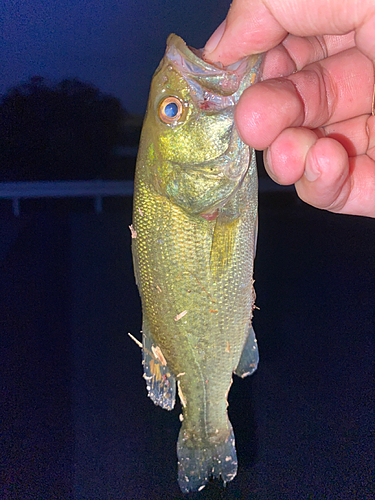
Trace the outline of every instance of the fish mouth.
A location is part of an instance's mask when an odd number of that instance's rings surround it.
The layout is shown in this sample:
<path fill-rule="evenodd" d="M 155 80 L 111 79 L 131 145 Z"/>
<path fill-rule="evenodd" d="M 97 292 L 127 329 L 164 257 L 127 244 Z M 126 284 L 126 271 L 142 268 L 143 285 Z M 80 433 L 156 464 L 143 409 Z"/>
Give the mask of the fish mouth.
<path fill-rule="evenodd" d="M 262 58 L 258 55 L 248 57 L 228 67 L 212 64 L 203 59 L 203 49 L 197 49 L 190 47 L 178 35 L 170 34 L 167 40 L 166 58 L 183 76 L 192 89 L 191 96 L 202 108 L 202 103 L 211 105 L 204 109 L 214 112 L 221 112 L 226 109 L 226 113 L 230 114 L 233 124 L 231 128 L 229 142 L 225 150 L 220 152 L 217 156 L 204 162 L 184 164 L 185 168 L 200 172 L 207 177 L 225 176 L 230 181 L 240 181 L 246 173 L 244 162 L 249 156 L 248 146 L 243 143 L 234 124 L 234 107 L 244 89 L 253 82 L 249 81 L 257 74 Z"/>
<path fill-rule="evenodd" d="M 227 66 L 222 65 L 220 62 L 207 63 L 217 68 L 222 71 L 237 71 L 240 67 L 241 65 L 245 63 L 246 65 L 246 58 L 244 58 L 239 61 Z M 204 49 L 196 49 L 190 46 L 187 46 L 190 51 L 199 58 L 206 62 L 207 62 L 205 58 L 204 57 Z"/>
<path fill-rule="evenodd" d="M 262 61 L 262 57 L 258 55 L 250 56 L 229 66 L 225 67 L 219 64 L 211 64 L 203 59 L 203 49 L 196 49 L 188 46 L 183 39 L 174 34 L 170 34 L 167 40 L 166 58 L 180 70 L 185 76 L 194 81 L 207 90 L 223 96 L 230 96 L 239 97 L 244 89 L 253 83 L 253 75 L 257 73 Z M 250 67 L 254 70 L 249 71 Z M 234 102 L 238 101 L 235 97 Z"/>

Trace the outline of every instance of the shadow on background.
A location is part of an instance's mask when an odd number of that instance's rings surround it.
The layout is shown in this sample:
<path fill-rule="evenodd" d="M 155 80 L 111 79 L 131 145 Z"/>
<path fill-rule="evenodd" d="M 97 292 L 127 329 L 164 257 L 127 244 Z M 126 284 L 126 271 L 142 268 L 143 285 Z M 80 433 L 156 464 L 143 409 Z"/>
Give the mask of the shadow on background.
<path fill-rule="evenodd" d="M 53 213 L 29 211 L 18 218 L 3 214 L 0 220 L 1 405 L 2 441 L 2 499 L 184 499 L 177 486 L 176 442 L 179 429 L 178 408 L 169 413 L 155 406 L 147 397 L 142 373 L 140 349 L 126 336 L 128 331 L 139 337 L 141 321 L 140 301 L 133 276 L 130 248 L 131 199 L 126 200 L 116 209 L 107 209 L 104 214 L 68 211 L 62 217 Z M 259 237 L 255 275 L 258 307 L 254 321 L 259 343 L 261 360 L 257 374 L 245 380 L 236 379 L 230 394 L 230 414 L 236 436 L 240 470 L 236 479 L 223 490 L 219 482 L 210 483 L 202 493 L 187 497 L 206 499 L 372 499 L 374 390 L 373 381 L 375 286 L 375 226 L 373 220 L 325 213 L 302 204 L 292 194 L 261 195 Z"/>

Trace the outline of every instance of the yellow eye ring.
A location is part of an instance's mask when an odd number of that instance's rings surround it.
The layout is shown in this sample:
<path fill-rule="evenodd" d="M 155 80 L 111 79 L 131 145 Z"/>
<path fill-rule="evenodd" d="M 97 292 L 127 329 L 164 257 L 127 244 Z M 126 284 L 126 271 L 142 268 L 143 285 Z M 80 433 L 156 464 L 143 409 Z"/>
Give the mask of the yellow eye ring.
<path fill-rule="evenodd" d="M 158 112 L 159 117 L 162 122 L 169 124 L 174 123 L 179 120 L 183 112 L 183 105 L 181 101 L 177 98 L 173 96 L 164 98 L 159 105 Z"/>

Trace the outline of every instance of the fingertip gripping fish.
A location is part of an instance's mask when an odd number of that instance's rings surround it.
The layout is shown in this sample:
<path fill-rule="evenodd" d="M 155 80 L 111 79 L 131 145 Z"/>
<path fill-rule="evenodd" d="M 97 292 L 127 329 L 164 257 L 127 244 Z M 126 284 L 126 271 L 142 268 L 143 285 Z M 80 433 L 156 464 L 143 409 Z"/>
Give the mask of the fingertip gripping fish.
<path fill-rule="evenodd" d="M 171 411 L 174 406 L 177 391 L 183 408 L 182 424 L 177 445 L 179 486 L 183 492 L 201 490 L 211 475 L 222 478 L 225 483 L 232 480 L 237 472 L 237 460 L 233 430 L 227 414 L 227 396 L 231 386 L 233 372 L 242 377 L 254 372 L 258 363 L 258 349 L 252 325 L 252 314 L 255 298 L 253 275 L 257 228 L 257 180 L 255 151 L 241 141 L 234 124 L 234 109 L 243 90 L 257 81 L 262 58 L 258 55 L 251 56 L 232 67 L 219 68 L 203 60 L 201 51 L 189 48 L 181 38 L 173 34 L 168 37 L 166 53 L 153 77 L 136 167 L 132 232 L 132 247 L 136 280 L 142 301 L 143 323 L 143 339 L 142 344 L 144 375 L 149 396 L 158 405 Z"/>

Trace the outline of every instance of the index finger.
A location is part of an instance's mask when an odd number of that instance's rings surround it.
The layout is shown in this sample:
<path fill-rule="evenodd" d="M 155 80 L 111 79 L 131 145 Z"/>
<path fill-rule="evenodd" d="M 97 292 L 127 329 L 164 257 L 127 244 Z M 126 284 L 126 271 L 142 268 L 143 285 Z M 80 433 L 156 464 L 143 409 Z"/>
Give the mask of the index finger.
<path fill-rule="evenodd" d="M 265 81 L 254 85 L 245 90 L 237 106 L 235 117 L 238 130 L 243 140 L 257 149 L 264 149 L 269 146 L 284 129 L 290 127 L 301 127 L 316 128 L 364 114 L 370 114 L 374 84 L 374 74 L 372 62 L 357 49 L 353 48 L 319 62 L 309 65 L 301 71 L 286 78 Z"/>
<path fill-rule="evenodd" d="M 346 50 L 355 46 L 354 35 L 353 31 L 345 35 L 336 36 L 334 35 L 329 35 L 309 37 L 298 37 L 289 34 L 278 46 L 268 51 L 265 55 L 262 67 L 262 80 L 287 76 L 301 70 L 307 65 Z"/>

